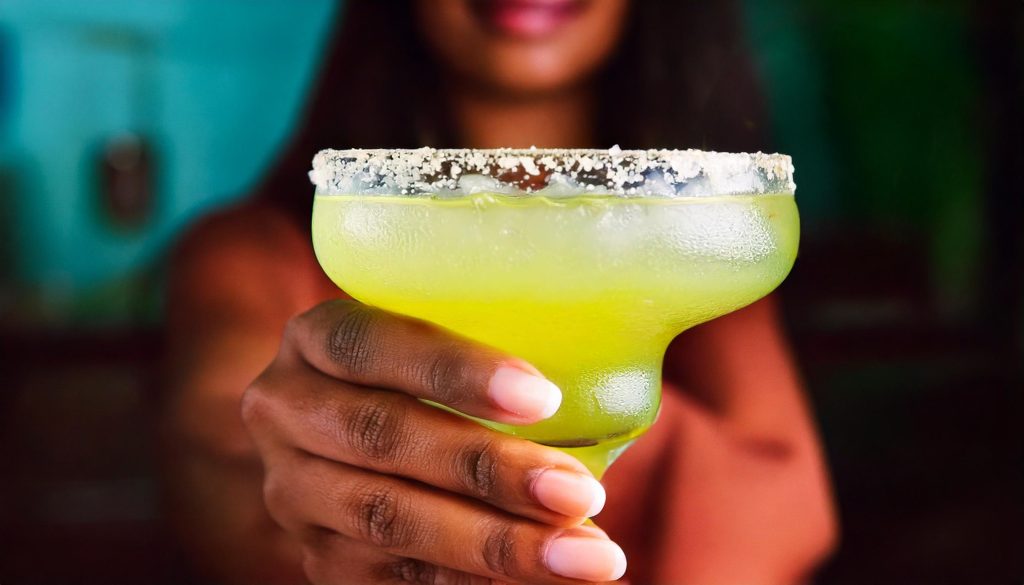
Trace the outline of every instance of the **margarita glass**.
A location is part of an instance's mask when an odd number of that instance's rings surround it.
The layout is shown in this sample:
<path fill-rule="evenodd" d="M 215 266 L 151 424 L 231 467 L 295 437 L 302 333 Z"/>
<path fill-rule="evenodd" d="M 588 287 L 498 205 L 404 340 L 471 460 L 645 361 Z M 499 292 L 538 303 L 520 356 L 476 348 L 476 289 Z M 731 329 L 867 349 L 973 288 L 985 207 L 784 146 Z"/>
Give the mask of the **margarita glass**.
<path fill-rule="evenodd" d="M 317 185 L 311 229 L 317 258 L 329 277 L 356 300 L 394 312 L 423 319 L 529 361 L 563 390 L 562 406 L 552 418 L 526 427 L 479 421 L 501 431 L 564 450 L 582 461 L 598 479 L 621 452 L 654 423 L 660 403 L 662 361 L 669 342 L 684 330 L 752 303 L 772 291 L 786 277 L 796 257 L 799 229 L 790 158 L 782 155 L 709 153 L 697 151 L 552 150 L 417 150 L 324 150 L 315 157 L 310 179 Z"/>

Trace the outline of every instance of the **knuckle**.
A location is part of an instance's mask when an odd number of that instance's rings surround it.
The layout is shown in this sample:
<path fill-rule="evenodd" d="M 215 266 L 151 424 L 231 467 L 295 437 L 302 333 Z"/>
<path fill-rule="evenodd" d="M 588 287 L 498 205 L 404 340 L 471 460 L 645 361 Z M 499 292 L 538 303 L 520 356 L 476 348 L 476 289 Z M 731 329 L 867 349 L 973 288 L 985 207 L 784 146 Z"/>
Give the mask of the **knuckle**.
<path fill-rule="evenodd" d="M 466 354 L 466 350 L 450 346 L 437 352 L 428 362 L 423 375 L 423 383 L 437 400 L 449 406 L 457 407 L 469 398 L 468 380 L 470 379 L 470 363 Z"/>
<path fill-rule="evenodd" d="M 285 529 L 289 526 L 289 512 L 293 503 L 292 498 L 293 494 L 289 482 L 283 479 L 279 473 L 267 472 L 263 484 L 263 502 L 268 512 L 273 520 Z"/>
<path fill-rule="evenodd" d="M 302 569 L 307 579 L 314 584 L 325 583 L 326 581 L 324 566 L 317 554 L 307 547 L 303 549 L 302 562 Z"/>
<path fill-rule="evenodd" d="M 359 304 L 351 304 L 346 308 L 329 328 L 325 342 L 325 352 L 330 360 L 352 375 L 360 375 L 371 369 L 374 353 L 373 331 L 377 317 L 373 310 Z"/>
<path fill-rule="evenodd" d="M 315 546 L 304 546 L 302 552 L 302 570 L 311 585 L 325 585 L 337 582 L 336 568 L 338 559 L 333 558 L 328 549 L 323 543 L 319 543 Z"/>
<path fill-rule="evenodd" d="M 474 444 L 464 449 L 455 460 L 457 468 L 455 474 L 457 479 L 469 494 L 477 498 L 487 500 L 492 498 L 495 494 L 498 481 L 500 457 L 500 447 L 495 439 L 491 438 L 480 443 Z"/>
<path fill-rule="evenodd" d="M 337 533 L 323 527 L 310 527 L 305 533 L 302 539 L 302 569 L 312 585 L 326 585 L 330 583 L 344 583 L 348 584 L 377 582 L 377 579 L 369 579 L 366 574 L 368 562 L 349 546 L 346 540 Z M 342 574 L 346 577 L 343 581 Z"/>
<path fill-rule="evenodd" d="M 487 537 L 484 541 L 481 553 L 485 564 L 493 572 L 504 577 L 510 577 L 516 570 L 516 530 L 513 524 L 502 521 L 490 529 Z"/>
<path fill-rule="evenodd" d="M 417 528 L 411 516 L 409 502 L 401 497 L 395 489 L 387 486 L 371 488 L 357 498 L 356 515 L 356 526 L 359 533 L 365 541 L 375 546 L 386 549 L 402 549 L 408 547 L 417 538 Z"/>
<path fill-rule="evenodd" d="M 357 583 L 378 583 L 379 579 L 373 579 L 371 575 L 373 559 L 367 557 L 349 543 L 348 539 L 329 529 L 321 527 L 309 527 L 305 532 L 302 539 L 302 569 L 311 585 L 324 585 L 342 583 L 355 585 Z"/>
<path fill-rule="evenodd" d="M 406 583 L 418 585 L 433 585 L 437 583 L 438 573 L 438 568 L 434 565 L 429 564 L 415 559 L 402 559 L 387 566 L 385 570 L 388 580 L 399 583 Z"/>
<path fill-rule="evenodd" d="M 262 426 L 270 417 L 271 406 L 270 401 L 264 388 L 264 382 L 262 376 L 249 385 L 243 393 L 240 403 L 240 409 L 241 419 L 248 429 L 253 429 Z"/>
<path fill-rule="evenodd" d="M 292 317 L 287 321 L 283 330 L 282 339 L 282 345 L 284 345 L 301 340 L 308 325 L 306 324 L 310 319 L 308 312 Z"/>
<path fill-rule="evenodd" d="M 389 468 L 395 465 L 400 456 L 403 431 L 407 414 L 407 407 L 398 395 L 391 395 L 381 392 L 362 400 L 338 426 L 341 431 L 341 442 L 372 464 Z"/>

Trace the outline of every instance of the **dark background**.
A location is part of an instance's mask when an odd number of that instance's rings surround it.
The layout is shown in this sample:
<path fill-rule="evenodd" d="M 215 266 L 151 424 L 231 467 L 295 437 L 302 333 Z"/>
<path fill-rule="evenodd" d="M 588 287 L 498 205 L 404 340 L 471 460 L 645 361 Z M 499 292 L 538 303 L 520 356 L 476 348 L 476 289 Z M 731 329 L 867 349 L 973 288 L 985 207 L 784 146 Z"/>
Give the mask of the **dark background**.
<path fill-rule="evenodd" d="M 817 577 L 819 583 L 1024 583 L 1024 14 L 1024 3 L 1013 1 L 928 0 L 841 2 L 802 0 L 746 0 L 747 31 L 772 108 L 778 150 L 794 155 L 804 233 L 799 261 L 780 293 L 829 458 L 842 522 L 842 546 Z M 154 446 L 159 379 L 162 256 L 177 234 L 203 212 L 244 197 L 292 128 L 336 9 L 331 0 L 160 0 L 6 0 L 0 7 L 0 407 L 0 583 L 180 582 L 187 573 L 163 530 Z"/>

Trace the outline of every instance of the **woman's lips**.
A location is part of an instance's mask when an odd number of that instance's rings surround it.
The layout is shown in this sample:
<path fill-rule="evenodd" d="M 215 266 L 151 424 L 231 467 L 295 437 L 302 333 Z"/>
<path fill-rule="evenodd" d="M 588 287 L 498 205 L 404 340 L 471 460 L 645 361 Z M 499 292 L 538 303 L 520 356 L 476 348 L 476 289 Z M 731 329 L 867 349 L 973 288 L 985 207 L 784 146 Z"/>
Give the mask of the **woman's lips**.
<path fill-rule="evenodd" d="M 489 29 L 503 35 L 521 38 L 536 38 L 551 35 L 578 17 L 586 7 L 587 0 L 475 0 L 473 4 L 475 14 L 480 18 Z"/>

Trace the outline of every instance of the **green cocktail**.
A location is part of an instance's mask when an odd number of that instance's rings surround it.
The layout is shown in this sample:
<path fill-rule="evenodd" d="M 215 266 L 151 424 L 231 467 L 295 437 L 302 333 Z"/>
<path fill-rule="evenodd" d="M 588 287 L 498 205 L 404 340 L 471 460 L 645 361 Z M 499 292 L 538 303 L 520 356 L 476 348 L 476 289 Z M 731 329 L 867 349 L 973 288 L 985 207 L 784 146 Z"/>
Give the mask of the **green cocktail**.
<path fill-rule="evenodd" d="M 395 312 L 421 318 L 528 360 L 564 391 L 561 409 L 547 421 L 527 426 L 485 425 L 575 454 L 599 478 L 613 459 L 653 423 L 659 406 L 663 354 L 670 341 L 683 330 L 745 306 L 770 292 L 785 278 L 795 259 L 799 232 L 790 158 L 778 155 L 735 155 L 684 151 L 324 151 L 317 156 L 311 176 L 318 186 L 313 215 L 313 240 L 318 259 L 331 279 L 357 300 Z"/>

